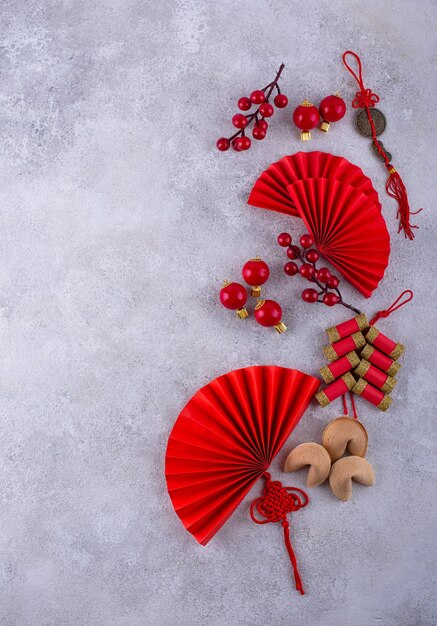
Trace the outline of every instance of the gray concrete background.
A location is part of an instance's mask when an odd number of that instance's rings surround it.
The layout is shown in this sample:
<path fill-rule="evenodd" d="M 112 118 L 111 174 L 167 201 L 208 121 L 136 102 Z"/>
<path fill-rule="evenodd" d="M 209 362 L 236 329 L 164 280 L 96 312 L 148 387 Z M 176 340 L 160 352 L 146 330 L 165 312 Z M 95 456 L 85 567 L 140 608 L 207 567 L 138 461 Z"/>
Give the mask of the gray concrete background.
<path fill-rule="evenodd" d="M 0 243 L 1 411 L 0 430 L 1 524 L 0 617 L 5 625 L 240 626 L 258 624 L 316 626 L 429 626 L 437 623 L 435 593 L 435 415 L 436 129 L 435 38 L 437 7 L 435 1 L 232 1 L 64 0 L 58 2 L 3 0 L 1 4 L 0 77 Z M 396 234 L 395 203 L 384 194 L 385 170 L 354 129 L 352 112 L 326 136 L 317 133 L 310 147 L 343 155 L 365 169 L 379 191 L 392 240 L 391 263 L 377 293 L 368 302 L 346 285 L 345 295 L 370 314 L 388 305 L 403 288 L 415 289 L 415 301 L 380 326 L 407 347 L 392 408 L 383 415 L 361 400 L 358 411 L 370 434 L 369 456 L 378 478 L 374 489 L 356 488 L 351 503 L 339 503 L 324 486 L 312 492 L 311 506 L 293 517 L 293 539 L 307 593 L 303 599 L 294 590 L 279 526 L 256 527 L 249 519 L 246 500 L 207 548 L 200 547 L 183 528 L 168 499 L 163 472 L 166 440 L 179 410 L 198 388 L 221 373 L 249 364 L 276 363 L 315 373 L 323 362 L 324 328 L 345 318 L 342 311 L 306 305 L 298 298 L 303 285 L 281 275 L 283 260 L 274 240 L 285 228 L 297 235 L 303 229 L 283 216 L 249 207 L 244 203 L 255 177 L 271 162 L 302 148 L 290 120 L 292 107 L 306 97 L 316 101 L 338 89 L 350 103 L 356 88 L 341 63 L 341 53 L 350 46 L 363 55 L 366 82 L 378 93 L 389 125 L 383 138 L 407 184 L 412 207 L 427 207 L 417 220 L 421 227 L 413 244 Z M 250 322 L 239 323 L 216 302 L 222 278 L 236 278 L 245 259 L 260 253 L 273 267 L 268 293 L 283 303 L 288 332 L 281 337 Z M 245 154 L 219 154 L 213 147 L 217 137 L 230 131 L 237 98 L 270 81 L 282 60 L 286 65 L 282 86 L 293 106 L 274 115 L 268 138 Z M 273 466 L 274 475 L 302 487 L 305 477 L 281 474 L 282 461 L 292 445 L 319 438 L 325 424 L 341 413 L 338 403 L 327 409 L 310 408 Z"/>

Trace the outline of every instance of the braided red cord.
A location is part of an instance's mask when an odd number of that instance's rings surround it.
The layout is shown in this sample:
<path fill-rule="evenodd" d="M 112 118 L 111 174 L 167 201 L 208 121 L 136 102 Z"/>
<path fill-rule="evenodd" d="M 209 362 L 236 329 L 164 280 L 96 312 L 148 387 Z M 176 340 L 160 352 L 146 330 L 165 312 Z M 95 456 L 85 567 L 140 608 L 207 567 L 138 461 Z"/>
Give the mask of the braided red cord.
<path fill-rule="evenodd" d="M 390 306 L 387 310 L 379 310 L 370 322 L 370 325 L 374 325 L 379 319 L 388 317 L 395 311 L 403 306 L 409 302 L 413 299 L 414 295 L 412 291 L 408 289 L 403 291 L 398 297 Z M 408 294 L 406 298 L 402 300 L 405 294 Z"/>
<path fill-rule="evenodd" d="M 365 88 L 362 73 L 362 65 L 359 56 L 354 52 L 349 50 L 343 53 L 343 63 L 359 85 L 360 89 L 352 103 L 352 108 L 364 108 L 366 111 L 368 122 L 371 129 L 373 143 L 376 149 L 382 158 L 389 174 L 386 184 L 386 191 L 389 196 L 397 200 L 398 206 L 397 217 L 399 221 L 398 233 L 403 230 L 406 237 L 413 241 L 414 238 L 413 229 L 418 228 L 417 226 L 410 223 L 410 216 L 419 213 L 422 209 L 412 213 L 409 204 L 408 197 L 406 188 L 399 174 L 390 162 L 385 151 L 378 142 L 375 126 L 369 109 L 373 107 L 379 102 L 379 96 L 370 90 Z M 358 74 L 351 68 L 346 59 L 348 55 L 352 56 L 356 61 L 358 68 Z"/>
<path fill-rule="evenodd" d="M 289 523 L 287 518 L 287 514 L 305 507 L 309 501 L 308 495 L 302 489 L 291 487 L 284 487 L 280 481 L 272 481 L 270 473 L 266 472 L 262 476 L 266 482 L 263 495 L 255 500 L 250 507 L 250 515 L 252 520 L 257 524 L 276 523 L 281 522 L 284 535 L 284 542 L 288 552 L 293 569 L 296 588 L 303 596 L 304 592 L 301 578 L 298 569 L 296 557 L 290 541 L 289 530 Z M 261 518 L 255 517 L 255 511 Z"/>

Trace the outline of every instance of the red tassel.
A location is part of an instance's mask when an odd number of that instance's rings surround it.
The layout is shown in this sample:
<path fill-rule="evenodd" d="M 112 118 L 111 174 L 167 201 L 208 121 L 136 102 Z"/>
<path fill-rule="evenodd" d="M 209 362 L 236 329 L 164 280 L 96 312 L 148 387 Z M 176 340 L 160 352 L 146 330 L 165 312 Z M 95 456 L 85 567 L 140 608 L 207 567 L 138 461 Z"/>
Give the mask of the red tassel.
<path fill-rule="evenodd" d="M 415 225 L 412 225 L 410 221 L 410 216 L 419 213 L 422 209 L 415 212 L 412 212 L 409 205 L 408 197 L 406 188 L 399 174 L 394 167 L 390 164 L 389 175 L 386 184 L 386 188 L 387 194 L 398 202 L 398 208 L 397 217 L 399 221 L 399 225 L 398 232 L 404 231 L 405 237 L 414 240 L 414 234 L 412 229 L 419 228 Z"/>
<path fill-rule="evenodd" d="M 377 151 L 382 158 L 389 172 L 389 177 L 386 183 L 386 190 L 387 194 L 398 202 L 398 208 L 397 217 L 399 221 L 398 233 L 403 230 L 406 238 L 413 240 L 414 236 L 413 229 L 418 228 L 410 223 L 410 216 L 419 213 L 422 209 L 415 212 L 411 212 L 406 188 L 400 176 L 396 170 L 389 162 L 386 152 L 380 145 L 377 138 L 375 126 L 369 109 L 379 102 L 379 97 L 369 89 L 365 88 L 363 80 L 361 60 L 355 52 L 347 51 L 343 55 L 343 63 L 358 83 L 360 89 L 352 103 L 352 108 L 361 108 L 365 109 L 367 113 L 367 117 L 371 130 L 373 143 Z M 348 56 L 352 56 L 356 61 L 358 69 L 358 74 L 353 70 L 346 60 Z"/>

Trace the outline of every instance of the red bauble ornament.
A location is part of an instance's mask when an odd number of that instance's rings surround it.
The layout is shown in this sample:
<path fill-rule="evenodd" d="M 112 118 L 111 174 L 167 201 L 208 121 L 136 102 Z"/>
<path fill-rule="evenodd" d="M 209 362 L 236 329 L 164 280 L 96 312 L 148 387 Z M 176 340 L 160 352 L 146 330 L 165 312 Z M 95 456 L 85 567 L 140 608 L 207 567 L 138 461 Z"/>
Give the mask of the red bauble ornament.
<path fill-rule="evenodd" d="M 311 135 L 310 131 L 317 126 L 320 118 L 319 112 L 315 106 L 307 100 L 305 100 L 293 111 L 293 120 L 295 124 L 301 131 L 301 141 L 311 140 Z"/>
<path fill-rule="evenodd" d="M 302 293 L 302 298 L 305 302 L 309 303 L 313 303 L 317 301 L 318 299 L 318 292 L 314 289 L 305 289 Z"/>
<path fill-rule="evenodd" d="M 247 300 L 247 292 L 243 285 L 233 282 L 224 281 L 223 286 L 220 292 L 220 300 L 223 306 L 228 309 L 237 311 L 237 314 L 240 319 L 244 319 L 248 317 L 248 313 L 244 306 Z"/>
<path fill-rule="evenodd" d="M 259 300 L 256 305 L 254 314 L 256 320 L 261 326 L 268 327 L 274 327 L 279 333 L 283 333 L 286 329 L 286 327 L 281 320 L 282 320 L 282 308 L 278 303 L 272 300 Z"/>
<path fill-rule="evenodd" d="M 291 235 L 289 233 L 283 232 L 278 235 L 277 240 L 278 244 L 282 247 L 287 247 L 291 245 L 292 239 Z"/>
<path fill-rule="evenodd" d="M 330 293 L 325 293 L 323 296 L 323 303 L 328 306 L 333 306 L 335 305 L 340 301 L 340 297 L 336 294 L 332 292 L 328 292 Z"/>
<path fill-rule="evenodd" d="M 343 118 L 346 112 L 346 103 L 341 97 L 336 94 L 334 95 L 329 95 L 322 100 L 319 106 L 319 111 L 323 121 L 320 125 L 320 129 L 324 132 L 328 132 L 330 127 L 330 123 L 338 121 Z"/>
<path fill-rule="evenodd" d="M 251 295 L 255 297 L 259 297 L 261 293 L 261 289 L 260 286 L 264 284 L 268 280 L 270 273 L 269 266 L 260 257 L 256 257 L 246 262 L 242 269 L 242 275 L 245 281 L 252 287 L 251 291 Z"/>

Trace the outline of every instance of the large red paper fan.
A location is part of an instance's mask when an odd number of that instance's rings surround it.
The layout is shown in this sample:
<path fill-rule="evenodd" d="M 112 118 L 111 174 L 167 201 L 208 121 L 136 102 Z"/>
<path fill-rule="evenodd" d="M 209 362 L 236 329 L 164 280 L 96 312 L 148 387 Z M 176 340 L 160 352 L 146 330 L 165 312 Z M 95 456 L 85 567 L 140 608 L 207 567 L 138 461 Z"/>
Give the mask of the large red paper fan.
<path fill-rule="evenodd" d="M 172 430 L 168 441 L 165 472 L 169 494 L 176 512 L 186 528 L 201 544 L 206 545 L 227 520 L 259 477 L 265 472 L 298 422 L 320 384 L 316 378 L 296 370 L 275 366 L 255 366 L 232 371 L 210 382 L 193 396 L 179 415 Z"/>
<path fill-rule="evenodd" d="M 390 251 L 390 241 L 384 218 L 375 202 L 360 190 L 334 179 L 318 178 L 297 181 L 287 187 L 291 198 L 321 254 L 336 267 L 351 284 L 366 297 L 370 297 L 382 278 L 388 263 Z"/>
<path fill-rule="evenodd" d="M 302 152 L 284 157 L 279 161 L 270 165 L 260 176 L 253 187 L 248 199 L 248 204 L 261 208 L 273 210 L 298 217 L 299 213 L 287 191 L 288 185 L 300 180 L 305 180 L 309 178 L 326 178 L 335 179 L 341 182 L 349 184 L 374 200 L 381 211 L 378 195 L 369 178 L 365 176 L 361 169 L 342 157 L 318 151 L 308 153 Z"/>

